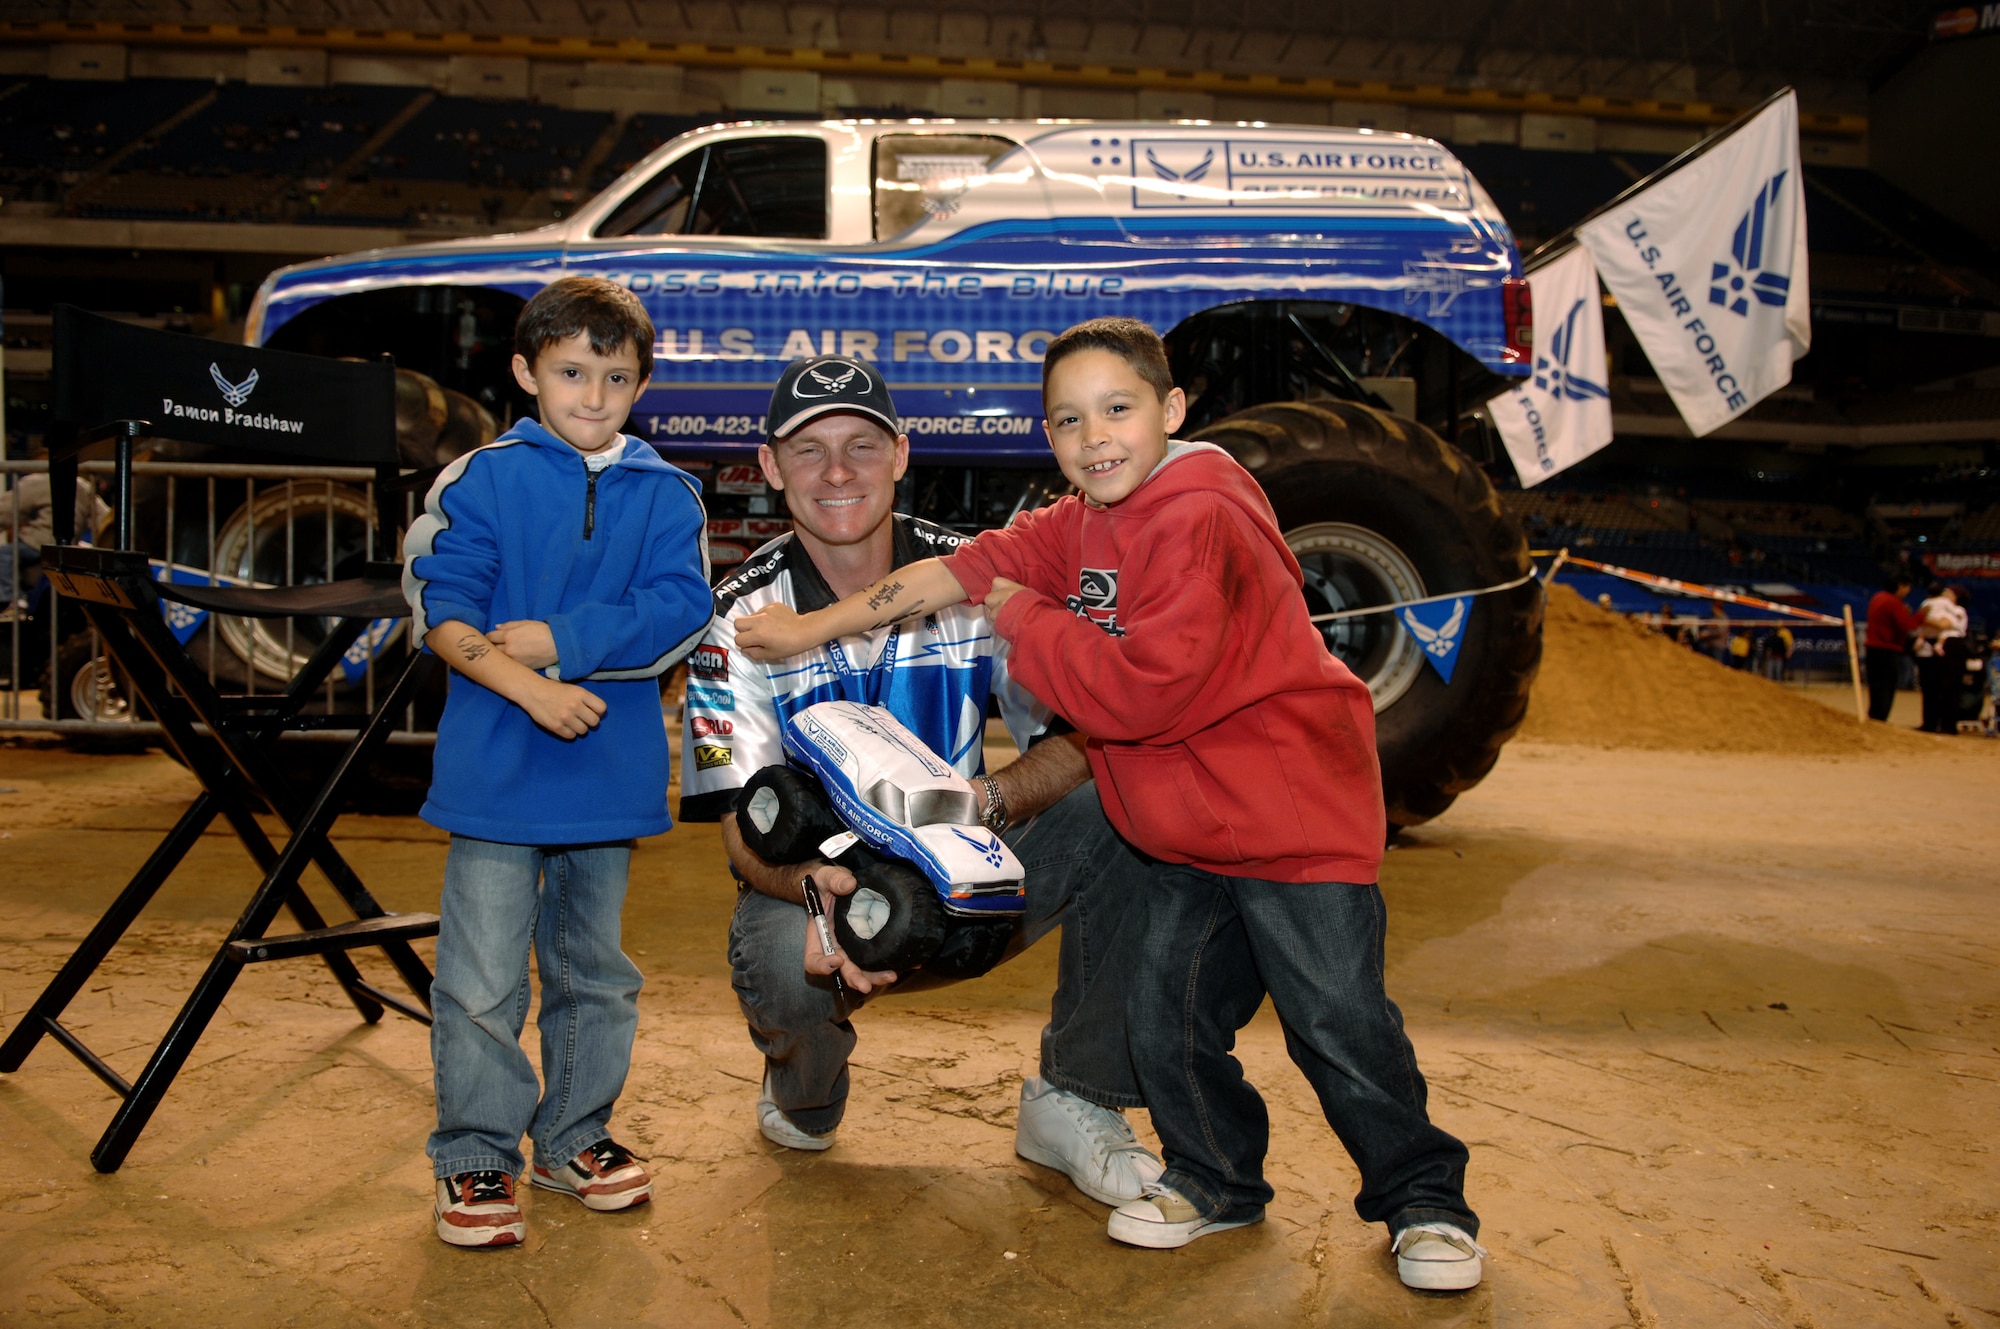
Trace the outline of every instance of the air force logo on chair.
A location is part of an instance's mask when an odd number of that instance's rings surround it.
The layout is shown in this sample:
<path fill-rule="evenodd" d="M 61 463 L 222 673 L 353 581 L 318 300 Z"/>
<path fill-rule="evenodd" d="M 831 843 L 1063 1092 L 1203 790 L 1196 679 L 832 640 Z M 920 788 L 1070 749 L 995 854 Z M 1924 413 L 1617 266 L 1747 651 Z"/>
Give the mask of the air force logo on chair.
<path fill-rule="evenodd" d="M 213 361 L 208 368 L 212 379 L 229 407 L 240 408 L 247 401 L 258 385 L 259 373 L 255 368 L 241 383 L 231 383 Z"/>

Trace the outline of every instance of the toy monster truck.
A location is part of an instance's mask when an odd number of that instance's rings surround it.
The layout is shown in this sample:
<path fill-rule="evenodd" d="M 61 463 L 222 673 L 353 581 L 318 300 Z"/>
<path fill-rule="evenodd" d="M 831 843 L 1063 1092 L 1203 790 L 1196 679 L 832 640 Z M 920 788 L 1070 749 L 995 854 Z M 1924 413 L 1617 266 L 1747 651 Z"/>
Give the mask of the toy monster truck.
<path fill-rule="evenodd" d="M 258 292 L 246 332 L 251 341 L 324 354 L 392 355 L 508 419 L 524 410 L 507 367 L 516 312 L 549 279 L 576 272 L 608 275 L 641 296 L 659 329 L 657 371 L 629 426 L 676 460 L 708 475 L 714 562 L 726 567 L 785 524 L 753 464 L 771 383 L 790 358 L 833 351 L 878 362 L 896 395 L 913 448 L 907 507 L 968 531 L 997 525 L 1063 491 L 1041 435 L 1038 363 L 1053 333 L 1089 316 L 1130 314 L 1161 329 L 1190 408 L 1185 434 L 1223 445 L 1261 480 L 1303 569 L 1314 614 L 1501 585 L 1529 571 L 1526 543 L 1477 465 L 1454 445 L 1466 428 L 1488 439 L 1474 407 L 1529 367 L 1527 288 L 1509 228 L 1471 174 L 1439 143 L 1406 135 L 1258 124 L 859 120 L 716 125 L 674 139 L 564 221 L 539 231 L 360 254 L 281 269 Z M 1456 669 L 1447 685 L 1393 613 L 1325 623 L 1327 645 L 1372 688 L 1390 820 L 1404 826 L 1433 817 L 1486 772 L 1521 721 L 1540 656 L 1541 592 L 1532 584 L 1478 598 L 1460 627 Z"/>
<path fill-rule="evenodd" d="M 862 968 L 906 972 L 921 965 L 934 977 L 965 978 L 984 973 L 999 962 L 1016 933 L 1025 905 L 1023 868 L 1008 846 L 979 822 L 979 800 L 970 783 L 883 708 L 841 701 L 817 703 L 796 714 L 785 728 L 785 749 L 798 766 L 768 766 L 747 782 L 740 799 L 739 826 L 747 846 L 767 862 L 789 864 L 825 856 L 853 870 L 859 884 L 850 895 L 830 897 L 833 927 L 842 950 Z"/>

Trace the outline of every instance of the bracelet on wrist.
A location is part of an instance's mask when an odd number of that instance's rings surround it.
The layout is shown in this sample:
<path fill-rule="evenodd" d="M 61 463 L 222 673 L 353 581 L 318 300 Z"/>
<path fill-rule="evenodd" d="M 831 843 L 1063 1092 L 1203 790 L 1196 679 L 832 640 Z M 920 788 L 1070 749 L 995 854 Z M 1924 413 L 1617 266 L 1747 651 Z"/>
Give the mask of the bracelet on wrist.
<path fill-rule="evenodd" d="M 996 834 L 1003 832 L 1008 825 L 1008 812 L 1004 796 L 996 779 L 990 773 L 976 777 L 985 789 L 986 801 L 980 823 Z"/>

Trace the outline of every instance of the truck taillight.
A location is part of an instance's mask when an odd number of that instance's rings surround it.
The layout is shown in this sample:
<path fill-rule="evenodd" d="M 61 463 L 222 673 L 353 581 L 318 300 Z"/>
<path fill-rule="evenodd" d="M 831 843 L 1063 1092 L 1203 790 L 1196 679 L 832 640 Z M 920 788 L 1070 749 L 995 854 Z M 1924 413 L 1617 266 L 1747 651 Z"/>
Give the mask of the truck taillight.
<path fill-rule="evenodd" d="M 1503 311 L 1505 326 L 1505 340 L 1502 363 L 1528 365 L 1532 363 L 1533 347 L 1533 310 L 1530 284 L 1526 278 L 1505 278 L 1502 283 Z"/>

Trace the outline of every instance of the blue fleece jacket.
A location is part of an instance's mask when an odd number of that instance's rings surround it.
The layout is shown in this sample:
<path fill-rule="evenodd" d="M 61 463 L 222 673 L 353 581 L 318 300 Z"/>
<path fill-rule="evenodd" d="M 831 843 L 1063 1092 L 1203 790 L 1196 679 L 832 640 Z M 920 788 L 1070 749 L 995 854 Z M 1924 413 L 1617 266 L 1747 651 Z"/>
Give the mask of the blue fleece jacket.
<path fill-rule="evenodd" d="M 656 834 L 671 828 L 666 799 L 669 756 L 656 679 L 699 642 L 711 618 L 704 516 L 698 481 L 662 460 L 648 443 L 627 437 L 622 458 L 592 476 L 581 454 L 533 420 L 523 419 L 496 441 L 457 459 L 440 474 L 405 539 L 404 583 L 417 641 L 434 625 L 457 619 L 484 631 L 511 620 L 544 620 L 553 635 L 559 661 L 544 673 L 586 687 L 605 701 L 601 725 L 580 739 L 566 741 L 541 729 L 514 703 L 454 671 L 438 732 L 433 782 L 421 816 L 438 827 L 470 837 L 512 844 L 579 844 Z"/>

